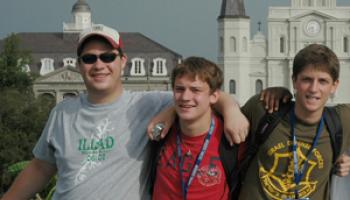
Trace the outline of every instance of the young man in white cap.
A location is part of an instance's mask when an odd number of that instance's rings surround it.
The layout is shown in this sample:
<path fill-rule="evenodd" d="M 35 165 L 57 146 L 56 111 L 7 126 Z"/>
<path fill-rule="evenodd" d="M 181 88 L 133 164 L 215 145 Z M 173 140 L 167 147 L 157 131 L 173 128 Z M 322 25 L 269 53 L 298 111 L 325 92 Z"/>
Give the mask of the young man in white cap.
<path fill-rule="evenodd" d="M 77 50 L 79 68 L 87 89 L 87 94 L 81 94 L 79 98 L 66 100 L 58 104 L 51 112 L 49 119 L 43 132 L 33 151 L 35 157 L 28 166 L 17 178 L 7 193 L 3 196 L 3 200 L 29 199 L 37 192 L 43 189 L 53 175 L 57 172 L 58 178 L 53 199 L 137 199 L 146 199 L 149 191 L 147 182 L 150 175 L 150 169 L 147 163 L 150 151 L 147 147 L 146 128 L 150 118 L 167 106 L 172 105 L 172 94 L 168 92 L 140 92 L 134 93 L 123 90 L 121 75 L 127 61 L 127 56 L 123 53 L 121 40 L 117 31 L 102 25 L 95 25 L 81 33 Z M 225 108 L 218 106 L 224 117 L 232 118 L 232 114 L 237 115 L 232 124 L 243 124 L 236 134 L 244 136 L 244 131 L 248 126 L 247 121 L 239 111 L 239 107 L 227 99 L 222 102 L 222 106 L 226 103 L 231 102 Z"/>

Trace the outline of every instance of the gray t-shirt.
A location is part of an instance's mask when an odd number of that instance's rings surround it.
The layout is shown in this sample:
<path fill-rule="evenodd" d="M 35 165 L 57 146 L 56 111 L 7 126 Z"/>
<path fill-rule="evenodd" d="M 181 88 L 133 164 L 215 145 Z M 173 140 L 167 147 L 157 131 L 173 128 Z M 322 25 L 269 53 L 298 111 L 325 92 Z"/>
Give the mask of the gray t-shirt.
<path fill-rule="evenodd" d="M 146 167 L 150 152 L 148 140 L 146 136 L 146 128 L 150 119 L 161 110 L 172 103 L 172 95 L 168 92 L 133 92 L 123 91 L 122 95 L 115 102 L 105 105 L 93 105 L 88 102 L 86 95 L 82 95 L 78 98 L 63 101 L 52 110 L 49 119 L 43 132 L 33 151 L 36 158 L 47 161 L 56 165 L 58 170 L 58 181 L 53 199 L 92 199 L 96 200 L 135 199 L 148 199 L 148 183 L 150 168 Z"/>

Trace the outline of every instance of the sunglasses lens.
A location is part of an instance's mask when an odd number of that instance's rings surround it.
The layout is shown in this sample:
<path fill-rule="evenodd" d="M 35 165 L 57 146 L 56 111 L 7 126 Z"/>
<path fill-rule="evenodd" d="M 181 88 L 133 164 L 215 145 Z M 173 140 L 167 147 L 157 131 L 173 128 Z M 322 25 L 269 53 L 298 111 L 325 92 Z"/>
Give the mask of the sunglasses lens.
<path fill-rule="evenodd" d="M 82 56 L 81 55 L 81 60 L 86 64 L 92 64 L 96 62 L 97 60 L 97 56 L 93 54 L 86 54 Z"/>
<path fill-rule="evenodd" d="M 106 63 L 110 63 L 114 61 L 117 56 L 117 54 L 113 53 L 104 53 L 99 56 L 99 57 L 102 61 Z"/>
<path fill-rule="evenodd" d="M 86 54 L 82 56 L 81 55 L 81 60 L 86 64 L 92 64 L 96 62 L 98 57 L 99 57 L 99 59 L 105 63 L 110 63 L 114 61 L 118 55 L 114 53 L 104 53 L 98 56 L 93 54 Z"/>

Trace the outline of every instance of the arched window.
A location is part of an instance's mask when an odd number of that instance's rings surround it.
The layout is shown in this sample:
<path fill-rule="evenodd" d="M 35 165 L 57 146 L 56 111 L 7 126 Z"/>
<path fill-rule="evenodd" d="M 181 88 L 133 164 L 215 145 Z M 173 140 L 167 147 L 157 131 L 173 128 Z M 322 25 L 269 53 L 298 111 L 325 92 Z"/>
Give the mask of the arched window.
<path fill-rule="evenodd" d="M 255 86 L 256 94 L 258 94 L 262 91 L 263 87 L 263 84 L 261 80 L 259 79 L 257 80 L 256 81 Z"/>
<path fill-rule="evenodd" d="M 56 103 L 56 98 L 54 94 L 50 93 L 43 93 L 38 96 L 38 97 L 40 101 L 40 104 L 49 106 L 51 109 Z"/>
<path fill-rule="evenodd" d="M 348 44 L 349 46 L 348 37 L 344 37 L 343 40 L 343 49 L 345 53 L 348 53 L 349 49 L 349 48 Z"/>
<path fill-rule="evenodd" d="M 64 58 L 63 61 L 64 67 L 69 66 L 76 67 L 76 59 L 74 58 Z"/>
<path fill-rule="evenodd" d="M 21 67 L 23 73 L 24 72 L 29 72 L 31 71 L 30 67 L 28 63 L 29 63 L 29 60 L 27 59 L 19 58 L 17 61 L 17 66 Z"/>
<path fill-rule="evenodd" d="M 285 39 L 282 35 L 282 37 L 280 37 L 280 53 L 285 53 Z"/>
<path fill-rule="evenodd" d="M 235 80 L 230 80 L 229 85 L 229 90 L 230 94 L 236 94 L 236 84 Z"/>
<path fill-rule="evenodd" d="M 230 48 L 231 52 L 236 52 L 236 38 L 235 37 L 231 37 L 230 40 Z"/>
<path fill-rule="evenodd" d="M 76 94 L 72 92 L 68 92 L 64 94 L 63 93 L 63 97 L 64 99 L 69 98 L 73 98 L 77 97 L 77 94 Z"/>
<path fill-rule="evenodd" d="M 141 62 L 142 61 L 138 60 L 134 62 L 135 67 L 134 68 L 134 74 L 140 74 L 141 72 Z"/>
<path fill-rule="evenodd" d="M 332 27 L 330 27 L 330 45 L 331 49 L 334 49 L 334 28 Z"/>
<path fill-rule="evenodd" d="M 29 65 L 27 64 L 26 64 L 22 66 L 22 71 L 25 72 L 30 72 L 31 70 Z"/>
<path fill-rule="evenodd" d="M 219 49 L 221 53 L 224 52 L 224 41 L 223 37 L 219 37 L 221 38 L 218 40 L 220 40 L 219 43 Z"/>
<path fill-rule="evenodd" d="M 46 74 L 54 71 L 54 60 L 50 58 L 42 58 L 41 61 L 40 75 L 44 75 Z"/>
<path fill-rule="evenodd" d="M 152 77 L 153 76 L 163 76 L 167 75 L 166 60 L 167 59 L 161 58 L 155 58 L 153 61 Z"/>
<path fill-rule="evenodd" d="M 243 37 L 242 42 L 242 48 L 243 52 L 247 52 L 247 46 L 248 46 L 247 42 L 247 38 L 245 37 Z"/>
<path fill-rule="evenodd" d="M 141 58 L 134 58 L 131 60 L 132 64 L 130 72 L 131 77 L 132 76 L 143 76 L 145 75 L 144 62 L 145 60 Z"/>

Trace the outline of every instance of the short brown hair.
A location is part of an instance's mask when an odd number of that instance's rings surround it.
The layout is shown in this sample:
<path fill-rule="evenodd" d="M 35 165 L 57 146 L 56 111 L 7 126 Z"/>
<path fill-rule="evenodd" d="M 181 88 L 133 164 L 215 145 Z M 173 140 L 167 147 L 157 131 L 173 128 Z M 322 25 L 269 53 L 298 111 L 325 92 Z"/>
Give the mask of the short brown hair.
<path fill-rule="evenodd" d="M 326 46 L 325 45 L 315 44 L 311 44 L 304 48 L 298 52 L 294 59 L 293 66 L 293 73 L 292 78 L 295 79 L 297 78 L 298 74 L 302 72 L 305 68 L 306 67 L 310 65 L 316 69 L 322 70 L 328 73 L 329 73 L 333 80 L 334 81 L 338 80 L 339 76 L 340 67 L 339 66 L 339 61 L 337 57 L 333 51 Z"/>
<path fill-rule="evenodd" d="M 223 82 L 223 74 L 220 68 L 213 62 L 201 57 L 189 57 L 182 62 L 184 63 L 179 64 L 173 69 L 171 78 L 172 88 L 174 88 L 175 80 L 178 77 L 180 77 L 184 75 L 189 75 L 193 77 L 194 79 L 197 75 L 202 81 L 205 81 L 209 86 L 211 92 L 215 92 L 214 91 L 220 88 Z"/>

